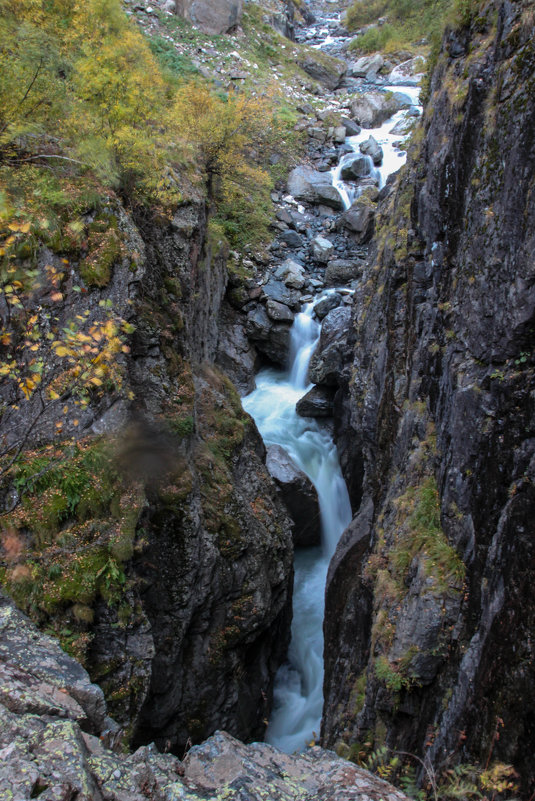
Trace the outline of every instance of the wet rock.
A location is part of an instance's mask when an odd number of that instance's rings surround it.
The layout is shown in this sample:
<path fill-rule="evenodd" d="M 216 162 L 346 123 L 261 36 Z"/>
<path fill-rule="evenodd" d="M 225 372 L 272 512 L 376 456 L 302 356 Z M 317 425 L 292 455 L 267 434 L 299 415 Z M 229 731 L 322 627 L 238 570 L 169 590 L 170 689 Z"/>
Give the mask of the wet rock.
<path fill-rule="evenodd" d="M 211 35 L 226 33 L 236 28 L 240 24 L 243 8 L 243 0 L 198 0 L 176 0 L 176 13 L 187 19 L 199 28 L 204 33 Z"/>
<path fill-rule="evenodd" d="M 345 228 L 356 235 L 356 240 L 358 244 L 363 244 L 369 241 L 373 235 L 375 224 L 375 207 L 369 198 L 365 196 L 360 196 L 342 216 L 342 223 Z"/>
<path fill-rule="evenodd" d="M 351 102 L 350 106 L 352 115 L 359 125 L 365 128 L 374 128 L 378 127 L 390 117 L 404 107 L 403 99 L 396 97 L 394 93 L 388 93 L 377 91 L 374 91 L 357 95 Z M 409 105 L 411 105 L 410 98 Z"/>
<path fill-rule="evenodd" d="M 330 386 L 338 385 L 344 368 L 349 359 L 347 340 L 347 336 L 351 323 L 351 310 L 344 305 L 329 312 L 323 322 L 320 339 L 310 361 L 309 372 L 310 380 L 315 383 Z"/>
<path fill-rule="evenodd" d="M 311 242 L 311 253 L 313 258 L 317 261 L 325 264 L 329 259 L 334 249 L 334 246 L 332 242 L 324 236 L 318 235 Z"/>
<path fill-rule="evenodd" d="M 249 339 L 254 342 L 258 350 L 266 356 L 275 364 L 285 367 L 288 361 L 290 346 L 290 324 L 272 321 L 263 306 L 259 306 L 247 314 L 246 333 Z"/>
<path fill-rule="evenodd" d="M 300 399 L 296 405 L 296 410 L 298 414 L 304 417 L 322 418 L 332 416 L 334 411 L 334 391 L 332 387 L 316 386 L 310 390 Z"/>
<path fill-rule="evenodd" d="M 343 180 L 356 180 L 370 175 L 373 167 L 371 158 L 367 155 L 361 154 L 345 159 L 342 165 L 341 172 L 341 176 Z"/>
<path fill-rule="evenodd" d="M 326 286 L 336 286 L 340 284 L 346 284 L 360 276 L 363 266 L 363 261 L 359 260 L 337 259 L 333 259 L 328 263 L 324 278 Z"/>
<path fill-rule="evenodd" d="M 332 292 L 320 300 L 314 307 L 314 312 L 321 321 L 328 313 L 330 311 L 340 305 L 342 299 L 340 293 Z"/>
<path fill-rule="evenodd" d="M 309 75 L 328 89 L 333 90 L 337 88 L 341 82 L 347 70 L 347 66 L 345 62 L 339 59 L 328 56 L 323 53 L 316 53 L 307 52 L 305 56 L 298 62 L 300 67 Z"/>
<path fill-rule="evenodd" d="M 328 183 L 320 183 L 315 186 L 316 194 L 316 202 L 333 209 L 334 210 L 342 210 L 344 207 L 342 198 L 339 191 L 335 187 Z"/>
<path fill-rule="evenodd" d="M 267 448 L 266 466 L 270 474 L 275 480 L 290 517 L 294 521 L 293 534 L 294 545 L 298 547 L 308 547 L 321 544 L 321 518 L 317 493 L 311 481 L 295 464 L 289 455 L 281 446 L 273 445 Z"/>
<path fill-rule="evenodd" d="M 383 149 L 377 142 L 374 137 L 370 135 L 367 141 L 359 143 L 360 152 L 369 156 L 372 160 L 374 165 L 379 166 L 383 160 Z"/>

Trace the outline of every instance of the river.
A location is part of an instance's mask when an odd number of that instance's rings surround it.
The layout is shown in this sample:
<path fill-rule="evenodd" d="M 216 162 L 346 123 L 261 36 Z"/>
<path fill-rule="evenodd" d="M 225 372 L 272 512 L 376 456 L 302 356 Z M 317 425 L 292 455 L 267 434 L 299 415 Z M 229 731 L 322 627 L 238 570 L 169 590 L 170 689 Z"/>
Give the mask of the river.
<path fill-rule="evenodd" d="M 303 418 L 296 413 L 296 403 L 313 385 L 307 383 L 308 364 L 320 336 L 321 325 L 314 315 L 314 307 L 329 289 L 304 306 L 292 325 L 290 365 L 286 371 L 267 367 L 257 374 L 255 390 L 241 401 L 245 409 L 254 418 L 266 445 L 280 445 L 317 488 L 320 506 L 322 529 L 322 547 L 296 550 L 291 640 L 287 661 L 278 671 L 275 683 L 273 711 L 266 734 L 266 741 L 289 753 L 300 750 L 319 736 L 323 702 L 323 625 L 325 585 L 329 562 L 342 533 L 351 520 L 351 508 L 346 485 L 341 472 L 337 451 L 328 426 L 312 418 Z M 359 144 L 372 135 L 383 150 L 383 162 L 373 173 L 379 186 L 383 186 L 389 174 L 400 168 L 405 160 L 405 152 L 397 147 L 401 135 L 392 132 L 392 128 L 408 115 L 408 111 L 400 111 L 379 128 L 363 130 L 358 136 L 346 137 L 346 144 L 355 152 L 359 153 Z M 339 189 L 347 209 L 359 192 L 358 188 L 341 180 L 340 171 L 344 159 L 352 158 L 350 153 L 331 171 L 332 183 Z M 396 86 L 391 90 L 405 92 L 416 104 L 419 89 Z M 328 26 L 323 29 L 327 42 L 331 41 Z"/>

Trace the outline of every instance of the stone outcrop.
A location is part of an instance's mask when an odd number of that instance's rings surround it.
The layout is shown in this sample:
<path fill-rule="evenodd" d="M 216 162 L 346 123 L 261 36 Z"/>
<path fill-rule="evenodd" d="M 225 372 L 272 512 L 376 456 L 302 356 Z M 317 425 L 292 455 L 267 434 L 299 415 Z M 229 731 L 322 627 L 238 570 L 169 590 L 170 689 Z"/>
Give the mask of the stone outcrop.
<path fill-rule="evenodd" d="M 350 106 L 352 115 L 356 122 L 363 128 L 375 128 L 379 126 L 403 107 L 407 107 L 407 101 L 403 99 L 399 93 L 374 91 L 361 94 L 357 94 L 351 102 Z M 408 104 L 410 107 L 411 103 L 409 98 Z"/>
<path fill-rule="evenodd" d="M 278 486 L 284 503 L 293 522 L 293 538 L 295 546 L 308 547 L 321 544 L 321 519 L 317 492 L 312 483 L 305 473 L 296 466 L 289 455 L 280 445 L 270 445 L 267 450 L 266 467 Z"/>
<path fill-rule="evenodd" d="M 99 452 L 105 440 L 109 459 L 86 474 L 85 487 L 68 496 L 56 491 L 62 503 L 70 503 L 69 514 L 55 517 L 65 545 L 59 553 L 53 537 L 44 538 L 21 504 L 15 526 L 25 530 L 24 546 L 8 564 L 6 583 L 25 609 L 75 642 L 93 679 L 101 683 L 114 715 L 138 745 L 155 740 L 159 746 L 182 753 L 186 742 L 201 741 L 219 727 L 245 739 L 261 738 L 269 709 L 274 673 L 285 655 L 291 616 L 292 544 L 290 522 L 264 464 L 264 449 L 255 426 L 242 409 L 236 390 L 213 364 L 219 351 L 219 317 L 227 285 L 227 249 L 215 238 L 207 238 L 204 204 L 183 205 L 171 220 L 141 216 L 135 220 L 118 208 L 118 223 L 125 232 L 125 251 L 137 253 L 134 272 L 127 256 L 115 265 L 108 286 L 67 298 L 65 314 L 97 313 L 105 303 L 136 324 L 128 354 L 118 356 L 125 374 L 122 395 L 110 392 L 75 415 L 83 444 L 73 449 L 80 454 Z M 246 387 L 253 378 L 246 365 L 236 365 L 241 350 L 254 363 L 255 355 L 230 325 L 228 337 L 233 344 L 226 354 Z M 52 436 L 62 410 L 49 405 L 29 444 L 35 447 Z M 40 567 L 31 592 L 18 592 L 17 574 L 26 575 L 34 558 Z M 47 508 L 46 488 L 35 488 L 29 508 Z M 102 491 L 103 474 L 109 474 L 109 489 Z M 70 473 L 77 476 L 81 464 L 72 462 Z M 64 456 L 65 470 L 69 470 L 69 451 Z"/>
<path fill-rule="evenodd" d="M 77 798 L 81 801 L 144 801 L 148 799 L 181 799 L 189 801 L 217 801 L 220 797 L 261 801 L 267 797 L 276 801 L 301 801 L 321 797 L 329 801 L 406 801 L 406 797 L 385 782 L 318 747 L 298 756 L 290 756 L 261 743 L 246 746 L 224 732 L 218 732 L 200 746 L 192 748 L 182 761 L 169 754 L 158 753 L 153 745 L 141 747 L 132 754 L 126 754 L 121 746 L 119 728 L 107 715 L 103 695 L 76 661 L 65 654 L 51 638 L 39 633 L 27 619 L 0 598 L 0 674 L 2 679 L 0 697 L 0 794 L 2 798 L 24 801 L 38 797 L 48 800 Z"/>
<path fill-rule="evenodd" d="M 514 764 L 527 797 L 534 789 L 532 703 L 525 703 L 535 680 L 532 634 L 535 604 L 532 578 L 535 449 L 533 441 L 535 373 L 533 361 L 535 306 L 533 174 L 535 107 L 530 89 L 534 59 L 532 31 L 522 3 L 489 3 L 479 8 L 477 20 L 446 37 L 433 78 L 423 124 L 423 144 L 414 146 L 404 174 L 379 207 L 375 258 L 371 259 L 355 296 L 353 369 L 344 402 L 337 396 L 338 441 L 357 516 L 342 538 L 329 571 L 325 625 L 326 678 L 323 744 L 385 742 L 392 748 L 415 753 L 436 765 L 495 759 Z"/>
<path fill-rule="evenodd" d="M 211 35 L 222 34 L 232 31 L 239 25 L 243 10 L 243 0 L 176 0 L 176 13 L 187 19 L 195 25 L 204 33 Z"/>

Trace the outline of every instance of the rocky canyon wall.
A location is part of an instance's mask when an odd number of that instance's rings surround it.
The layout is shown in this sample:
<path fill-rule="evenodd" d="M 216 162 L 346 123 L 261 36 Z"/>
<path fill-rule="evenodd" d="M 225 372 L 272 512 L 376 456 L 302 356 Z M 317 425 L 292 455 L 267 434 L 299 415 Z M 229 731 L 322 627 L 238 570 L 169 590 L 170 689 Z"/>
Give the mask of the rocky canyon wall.
<path fill-rule="evenodd" d="M 515 765 L 527 790 L 535 779 L 532 759 L 535 735 L 529 698 L 533 698 L 534 550 L 533 523 L 535 463 L 534 427 L 535 249 L 535 142 L 533 6 L 522 2 L 478 4 L 444 40 L 431 83 L 422 127 L 415 133 L 408 165 L 387 193 L 378 221 L 375 250 L 357 294 L 350 340 L 355 358 L 345 378 L 346 393 L 338 393 L 339 442 L 358 513 L 340 543 L 329 572 L 325 618 L 326 662 L 323 744 L 357 754 L 381 744 L 429 758 L 435 766 L 476 759 L 486 765 L 496 758 Z"/>

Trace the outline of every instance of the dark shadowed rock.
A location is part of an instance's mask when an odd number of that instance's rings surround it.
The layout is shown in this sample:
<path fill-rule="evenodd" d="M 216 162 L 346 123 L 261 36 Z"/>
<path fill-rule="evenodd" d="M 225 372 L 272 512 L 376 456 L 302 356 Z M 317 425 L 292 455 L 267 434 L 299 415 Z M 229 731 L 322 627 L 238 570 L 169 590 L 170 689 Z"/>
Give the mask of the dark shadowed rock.
<path fill-rule="evenodd" d="M 357 135 L 361 133 L 361 127 L 355 121 L 350 119 L 346 117 L 341 117 L 341 123 L 345 126 L 346 130 L 346 136 L 353 136 Z"/>
<path fill-rule="evenodd" d="M 271 277 L 263 287 L 263 291 L 267 299 L 268 298 L 284 304 L 294 310 L 298 310 L 300 306 L 300 292 L 287 285 L 274 277 Z"/>
<path fill-rule="evenodd" d="M 321 544 L 321 521 L 318 497 L 316 490 L 308 477 L 294 463 L 287 452 L 281 446 L 273 445 L 267 448 L 266 465 L 269 473 L 274 478 L 290 516 L 294 523 L 293 533 L 294 545 L 306 547 Z"/>
<path fill-rule="evenodd" d="M 329 386 L 336 386 L 340 380 L 342 372 L 348 360 L 348 352 L 347 337 L 351 322 L 351 310 L 344 305 L 331 311 L 324 319 L 319 342 L 310 361 L 309 372 L 310 380 L 317 384 L 323 384 Z"/>
<path fill-rule="evenodd" d="M 365 196 L 360 196 L 342 216 L 343 226 L 356 235 L 357 243 L 362 244 L 370 240 L 373 234 L 375 225 L 375 207 L 370 199 Z"/>
<path fill-rule="evenodd" d="M 309 75 L 330 90 L 336 89 L 339 85 L 346 72 L 347 68 L 345 61 L 328 56 L 323 53 L 316 54 L 308 51 L 305 55 L 299 62 L 299 66 Z"/>
<path fill-rule="evenodd" d="M 321 320 L 333 309 L 339 306 L 342 300 L 341 295 L 338 293 L 332 292 L 320 300 L 314 307 L 314 311 L 317 317 Z"/>
<path fill-rule="evenodd" d="M 254 342 L 258 350 L 276 364 L 286 366 L 289 357 L 290 341 L 290 323 L 276 322 L 270 319 L 264 307 L 259 305 L 247 314 L 246 333 L 249 339 Z"/>
<path fill-rule="evenodd" d="M 298 414 L 304 417 L 308 417 L 319 418 L 332 416 L 334 408 L 334 388 L 323 386 L 315 386 L 310 390 L 300 399 L 296 405 L 296 410 Z"/>

